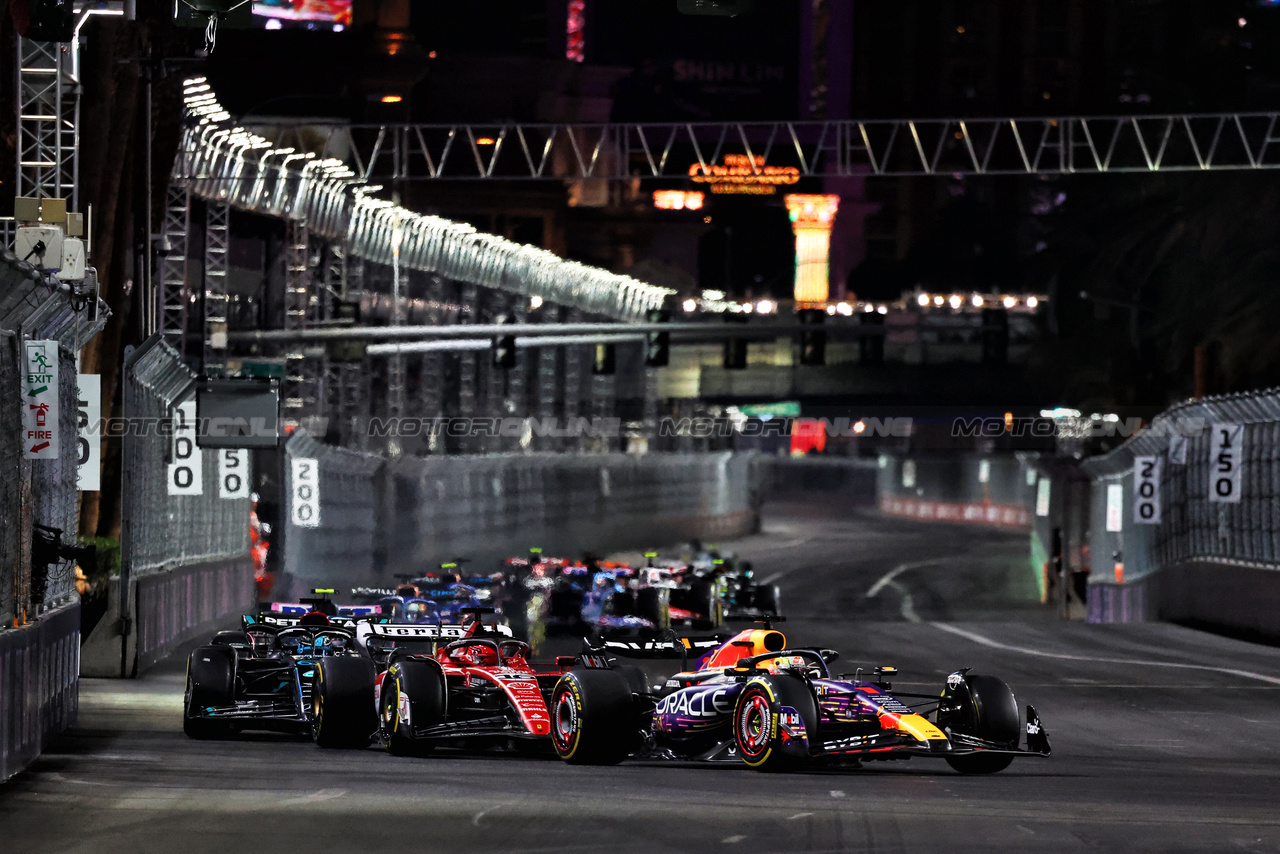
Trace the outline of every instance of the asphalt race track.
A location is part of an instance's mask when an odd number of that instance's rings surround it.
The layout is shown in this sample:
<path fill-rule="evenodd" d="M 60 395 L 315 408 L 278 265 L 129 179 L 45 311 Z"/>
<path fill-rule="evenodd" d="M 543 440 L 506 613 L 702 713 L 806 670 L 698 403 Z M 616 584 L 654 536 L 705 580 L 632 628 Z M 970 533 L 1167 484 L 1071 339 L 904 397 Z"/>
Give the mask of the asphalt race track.
<path fill-rule="evenodd" d="M 80 723 L 29 770 L 0 789 L 0 852 L 174 853 L 233 852 L 636 851 L 1278 851 L 1280 838 L 1280 651 L 1168 625 L 1102 627 L 1060 623 L 1041 606 L 1023 535 L 882 519 L 869 512 L 850 519 L 808 508 L 780 507 L 769 514 L 765 534 L 733 545 L 765 577 L 777 575 L 791 620 L 783 627 L 797 643 L 830 645 L 845 653 L 837 671 L 880 663 L 898 666 L 902 691 L 938 691 L 946 673 L 965 665 L 1000 676 L 1040 711 L 1055 748 L 1051 760 L 1023 759 L 993 777 L 965 777 L 929 760 L 869 764 L 858 770 L 777 776 L 736 768 L 634 762 L 613 768 L 574 768 L 557 761 L 504 754 L 442 754 L 426 759 L 394 758 L 377 749 L 328 753 L 306 742 L 266 734 L 217 743 L 188 740 L 181 732 L 182 661 L 171 661 L 136 682 L 88 680 L 82 686 Z"/>

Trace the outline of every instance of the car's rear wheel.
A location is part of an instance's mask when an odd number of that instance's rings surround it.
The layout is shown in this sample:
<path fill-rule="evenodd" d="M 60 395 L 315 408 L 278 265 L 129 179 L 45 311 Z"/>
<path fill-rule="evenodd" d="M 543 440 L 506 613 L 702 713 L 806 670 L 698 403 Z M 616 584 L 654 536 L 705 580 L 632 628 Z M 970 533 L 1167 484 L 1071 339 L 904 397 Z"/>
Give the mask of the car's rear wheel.
<path fill-rule="evenodd" d="M 786 676 L 771 676 L 751 680 L 739 695 L 733 717 L 736 743 L 739 755 L 746 764 L 761 771 L 794 771 L 802 769 L 809 760 L 808 740 L 816 738 L 817 716 L 816 704 L 807 685 L 798 678 Z M 783 709 L 789 708 L 798 715 L 799 721 Z"/>
<path fill-rule="evenodd" d="M 993 676 L 966 674 L 965 689 L 956 692 L 952 711 L 939 716 L 938 725 L 942 728 L 977 737 L 1006 749 L 1016 749 L 1021 736 L 1021 718 L 1014 694 L 1005 682 Z M 1014 757 L 1008 754 L 978 753 L 945 758 L 952 768 L 964 774 L 987 774 L 999 772 L 1010 765 Z"/>
<path fill-rule="evenodd" d="M 446 694 L 440 671 L 431 664 L 415 661 L 400 661 L 392 664 L 383 680 L 380 708 L 380 725 L 387 738 L 387 749 L 394 755 L 423 755 L 431 750 L 431 744 L 414 740 L 411 730 L 431 726 L 442 721 L 445 715 Z"/>
<path fill-rule="evenodd" d="M 220 737 L 229 733 L 230 728 L 227 722 L 204 717 L 203 710 L 209 707 L 226 707 L 234 704 L 233 688 L 234 684 L 235 651 L 225 646 L 207 646 L 198 648 L 191 653 L 188 663 L 183 712 L 183 728 L 186 735 L 193 738 L 203 739 Z"/>
<path fill-rule="evenodd" d="M 553 690 L 550 706 L 552 741 L 558 755 L 569 764 L 590 765 L 614 765 L 624 760 L 631 751 L 636 733 L 635 703 L 632 688 L 624 675 L 610 670 L 594 670 L 580 669 L 562 676 Z"/>
<path fill-rule="evenodd" d="M 366 747 L 377 726 L 373 692 L 375 676 L 373 662 L 353 655 L 319 659 L 314 690 L 315 714 L 313 725 L 313 739 L 320 747 L 357 749 Z"/>

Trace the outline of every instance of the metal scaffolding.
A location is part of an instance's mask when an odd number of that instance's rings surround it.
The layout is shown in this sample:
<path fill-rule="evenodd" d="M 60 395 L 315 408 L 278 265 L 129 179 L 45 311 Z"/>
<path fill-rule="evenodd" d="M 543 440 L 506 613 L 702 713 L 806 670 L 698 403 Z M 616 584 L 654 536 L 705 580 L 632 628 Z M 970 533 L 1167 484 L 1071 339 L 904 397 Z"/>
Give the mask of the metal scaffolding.
<path fill-rule="evenodd" d="M 276 147 L 307 151 L 319 158 L 345 156 L 358 178 L 370 182 L 434 180 L 692 179 L 695 184 L 789 184 L 806 177 L 1111 173 L 1280 169 L 1279 112 L 1078 117 L 892 119 L 860 121 L 726 122 L 644 124 L 352 125 L 279 122 L 258 130 Z M 750 164 L 725 172 L 725 154 L 748 155 Z"/>
<path fill-rule="evenodd" d="M 212 200 L 206 204 L 206 221 L 204 251 L 204 286 L 203 309 L 204 318 L 203 343 L 203 373 L 212 376 L 223 373 L 225 369 L 225 355 L 227 340 L 227 326 L 228 292 L 227 288 L 230 208 L 226 203 Z"/>
<path fill-rule="evenodd" d="M 17 41 L 18 81 L 18 153 L 16 173 L 16 194 L 22 196 L 65 198 L 71 211 L 77 209 L 79 126 L 79 85 L 74 43 L 63 44 L 33 41 L 19 37 Z"/>
<path fill-rule="evenodd" d="M 168 186 L 162 235 L 163 243 L 161 257 L 159 331 L 179 353 L 186 353 L 187 318 L 190 299 L 188 252 L 191 195 L 185 182 L 174 181 Z"/>
<path fill-rule="evenodd" d="M 284 302 L 284 329 L 289 330 L 305 330 L 312 319 L 312 299 L 313 281 L 308 229 L 305 223 L 286 219 Z M 285 354 L 282 401 L 285 417 L 296 420 L 312 413 L 317 402 L 318 367 L 312 364 L 303 347 L 299 345 L 288 348 Z"/>

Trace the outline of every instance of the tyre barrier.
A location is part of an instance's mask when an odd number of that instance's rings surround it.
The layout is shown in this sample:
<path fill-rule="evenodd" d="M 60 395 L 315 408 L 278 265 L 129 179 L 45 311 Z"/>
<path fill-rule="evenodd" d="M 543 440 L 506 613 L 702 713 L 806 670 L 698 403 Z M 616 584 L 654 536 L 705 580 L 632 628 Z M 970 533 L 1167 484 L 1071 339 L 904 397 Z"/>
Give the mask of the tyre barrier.
<path fill-rule="evenodd" d="M 54 738 L 74 723 L 78 709 L 80 630 L 80 606 L 78 601 L 44 614 L 27 626 L 0 631 L 0 783 L 28 766 Z"/>
<path fill-rule="evenodd" d="M 926 521 L 981 525 L 1000 528 L 1027 529 L 1031 527 L 1033 519 L 1032 514 L 1027 508 L 979 502 L 954 502 L 882 497 L 880 501 L 880 509 L 883 514 Z"/>

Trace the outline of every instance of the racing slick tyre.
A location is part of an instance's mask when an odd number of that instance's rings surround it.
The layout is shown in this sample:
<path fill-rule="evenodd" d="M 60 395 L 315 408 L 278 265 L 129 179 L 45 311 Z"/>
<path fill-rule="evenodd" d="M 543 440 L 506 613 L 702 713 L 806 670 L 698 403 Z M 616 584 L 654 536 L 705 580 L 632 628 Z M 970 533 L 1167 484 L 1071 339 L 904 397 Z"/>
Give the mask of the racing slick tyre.
<path fill-rule="evenodd" d="M 357 749 L 366 747 L 377 727 L 373 693 L 375 675 L 373 662 L 363 657 L 340 656 L 319 659 L 312 695 L 315 709 L 312 731 L 314 742 L 321 747 Z"/>
<path fill-rule="evenodd" d="M 421 661 L 394 661 L 384 677 L 379 707 L 379 724 L 387 740 L 388 752 L 398 756 L 422 755 L 430 751 L 431 745 L 413 740 L 413 727 L 424 728 L 443 722 L 446 710 L 446 696 L 442 672 L 435 665 Z"/>
<path fill-rule="evenodd" d="M 816 702 L 807 684 L 795 676 L 771 675 L 750 680 L 736 701 L 733 717 L 736 743 L 739 755 L 746 764 L 761 771 L 794 771 L 802 769 L 809 759 L 809 741 L 816 739 L 818 715 Z M 798 713 L 799 720 L 782 711 L 786 706 Z M 803 733 L 795 733 L 797 723 L 803 726 Z"/>
<path fill-rule="evenodd" d="M 670 628 L 670 618 L 669 601 L 661 588 L 645 587 L 636 592 L 634 614 L 651 622 L 659 632 Z"/>
<path fill-rule="evenodd" d="M 558 755 L 567 763 L 579 765 L 616 765 L 629 755 L 638 730 L 632 689 L 626 675 L 610 670 L 577 669 L 562 676 L 553 690 L 550 711 L 552 719 L 552 741 Z"/>
<path fill-rule="evenodd" d="M 995 677 L 983 675 L 965 675 L 966 690 L 957 691 L 958 709 L 939 715 L 938 724 L 940 728 L 978 737 L 1008 749 L 1016 749 L 1020 738 L 1021 721 L 1019 710 L 1013 693 L 1006 683 Z M 988 754 L 979 753 L 945 758 L 947 762 L 955 771 L 966 774 L 987 774 L 999 772 L 1010 765 L 1014 757 L 1007 754 Z"/>
<path fill-rule="evenodd" d="M 780 591 L 776 585 L 763 585 L 757 589 L 753 597 L 753 607 L 762 613 L 773 616 L 780 616 L 782 612 L 780 608 Z"/>
<path fill-rule="evenodd" d="M 227 734 L 230 730 L 229 723 L 200 716 L 199 709 L 211 706 L 230 706 L 234 704 L 233 690 L 235 667 L 235 650 L 224 646 L 206 646 L 195 649 L 189 656 L 184 697 L 183 728 L 186 735 L 197 739 L 214 738 Z"/>

